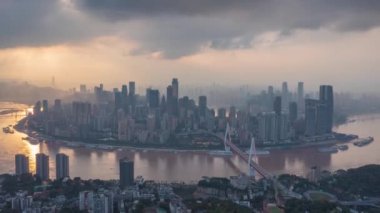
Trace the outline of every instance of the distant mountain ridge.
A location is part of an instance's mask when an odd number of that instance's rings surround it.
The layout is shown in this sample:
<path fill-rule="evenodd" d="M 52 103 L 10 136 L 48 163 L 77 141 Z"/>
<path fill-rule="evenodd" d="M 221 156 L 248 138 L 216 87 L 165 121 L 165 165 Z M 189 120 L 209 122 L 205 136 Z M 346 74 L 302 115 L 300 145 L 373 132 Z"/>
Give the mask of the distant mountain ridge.
<path fill-rule="evenodd" d="M 50 87 L 40 87 L 30 84 L 26 82 L 21 83 L 19 82 L 14 82 L 0 81 L 0 101 L 5 101 L 21 103 L 26 104 L 34 104 L 38 100 L 46 99 L 51 100 L 65 96 L 67 93 L 64 91 Z"/>

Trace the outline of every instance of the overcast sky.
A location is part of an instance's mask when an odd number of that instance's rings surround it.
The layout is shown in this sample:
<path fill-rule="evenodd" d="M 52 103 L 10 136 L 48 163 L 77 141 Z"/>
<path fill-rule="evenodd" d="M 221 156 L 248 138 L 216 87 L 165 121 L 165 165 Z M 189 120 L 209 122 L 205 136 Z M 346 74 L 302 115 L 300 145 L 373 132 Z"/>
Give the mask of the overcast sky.
<path fill-rule="evenodd" d="M 172 77 L 178 77 L 183 84 L 206 85 L 212 82 L 231 85 L 240 85 L 245 84 L 263 86 L 270 84 L 278 85 L 283 81 L 288 81 L 294 88 L 297 81 L 303 81 L 311 88 L 321 84 L 332 84 L 340 91 L 378 91 L 379 87 L 380 71 L 380 1 L 375 0 L 190 0 L 0 0 L 0 79 L 18 79 L 45 85 L 49 84 L 54 75 L 57 85 L 63 88 L 76 86 L 80 83 L 95 84 L 102 82 L 111 88 L 133 79 L 143 85 L 154 85 L 167 84 Z"/>

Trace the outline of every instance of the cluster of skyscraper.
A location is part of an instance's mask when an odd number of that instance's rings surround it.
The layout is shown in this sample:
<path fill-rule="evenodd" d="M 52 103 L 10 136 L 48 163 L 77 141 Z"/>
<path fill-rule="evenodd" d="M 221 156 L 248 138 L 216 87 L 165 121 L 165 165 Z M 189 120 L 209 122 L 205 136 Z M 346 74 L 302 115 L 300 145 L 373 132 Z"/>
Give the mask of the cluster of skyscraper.
<path fill-rule="evenodd" d="M 332 86 L 322 85 L 319 91 L 319 99 L 305 99 L 305 117 L 306 125 L 305 136 L 313 136 L 318 135 L 327 134 L 331 133 L 333 125 L 334 104 L 333 97 L 333 90 Z"/>
<path fill-rule="evenodd" d="M 272 111 L 262 112 L 257 115 L 257 136 L 259 143 L 270 144 L 293 142 L 302 138 L 325 135 L 327 137 L 331 136 L 333 124 L 333 110 L 334 106 L 333 101 L 333 90 L 332 86 L 326 85 L 320 85 L 319 99 L 312 99 L 308 97 L 305 100 L 304 91 L 304 85 L 302 81 L 298 83 L 297 93 L 293 94 L 290 93 L 286 81 L 282 85 L 282 90 L 275 95 L 273 86 L 269 86 L 267 92 L 264 92 L 265 99 L 267 100 L 267 106 L 272 106 Z"/>
<path fill-rule="evenodd" d="M 36 176 L 40 178 L 40 179 L 44 181 L 49 179 L 49 156 L 45 154 L 41 153 L 37 153 L 39 154 L 36 154 Z M 69 177 L 69 160 L 68 156 L 62 153 L 58 153 L 56 156 L 56 179 L 61 179 L 67 177 Z M 22 154 L 19 154 L 15 155 L 15 167 L 16 175 L 29 174 L 29 158 L 26 156 Z"/>
<path fill-rule="evenodd" d="M 54 106 L 49 109 L 48 100 L 38 101 L 35 105 L 34 110 L 34 114 L 31 118 L 29 123 L 31 127 L 50 135 L 67 138 L 90 139 L 108 138 L 113 137 L 121 141 L 128 141 L 146 143 L 166 143 L 174 133 L 180 131 L 188 131 L 201 128 L 206 129 L 212 129 L 214 124 L 215 112 L 207 108 L 207 96 L 199 96 L 199 106 L 197 106 L 195 101 L 186 96 L 179 98 L 179 81 L 175 77 L 166 89 L 166 94 L 161 95 L 159 90 L 151 88 L 146 89 L 146 96 L 141 96 L 135 93 L 135 82 L 131 82 L 127 85 L 122 85 L 121 90 L 115 88 L 112 92 L 104 90 L 102 85 L 94 87 L 94 94 L 88 93 L 85 85 L 80 85 L 80 92 L 75 94 L 77 101 L 73 101 L 71 105 L 63 105 L 61 100 L 55 100 Z"/>
<path fill-rule="evenodd" d="M 211 132 L 223 132 L 228 122 L 233 130 L 233 138 L 235 142 L 244 145 L 248 145 L 251 137 L 255 137 L 258 143 L 267 144 L 288 143 L 304 138 L 330 134 L 333 123 L 333 91 L 332 86 L 324 85 L 320 86 L 319 99 L 311 99 L 311 95 L 304 96 L 304 83 L 299 81 L 297 91 L 293 93 L 289 91 L 287 82 L 283 82 L 281 90 L 275 90 L 273 86 L 269 86 L 267 91 L 260 94 L 259 103 L 238 108 L 230 105 L 229 109 L 222 107 L 216 110 L 207 108 L 207 96 L 198 96 L 198 103 L 187 96 L 179 97 L 179 82 L 175 77 L 166 89 L 166 94 L 161 95 L 159 89 L 147 88 L 144 96 L 135 93 L 136 82 L 131 82 L 127 85 L 122 85 L 120 91 L 118 87 L 110 91 L 104 90 L 103 85 L 96 86 L 93 93 L 89 93 L 84 85 L 80 85 L 80 93 L 74 93 L 74 102 L 70 105 L 64 105 L 59 99 L 55 100 L 53 108 L 49 108 L 48 101 L 44 100 L 35 104 L 34 113 L 29 120 L 29 126 L 49 135 L 72 139 L 89 139 L 93 140 L 108 138 L 136 143 L 166 143 L 174 138 L 179 133 L 190 133 L 201 129 Z"/>

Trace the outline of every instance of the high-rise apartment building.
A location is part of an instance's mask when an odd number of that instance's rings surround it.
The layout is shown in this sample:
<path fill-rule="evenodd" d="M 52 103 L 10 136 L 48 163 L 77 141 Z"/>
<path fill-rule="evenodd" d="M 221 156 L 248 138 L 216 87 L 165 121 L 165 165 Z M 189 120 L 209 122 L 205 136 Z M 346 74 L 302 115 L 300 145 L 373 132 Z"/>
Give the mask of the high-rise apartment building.
<path fill-rule="evenodd" d="M 276 96 L 273 103 L 273 111 L 277 114 L 275 115 L 280 115 L 282 111 L 282 101 L 280 96 Z"/>
<path fill-rule="evenodd" d="M 48 180 L 49 178 L 49 156 L 46 156 L 48 155 L 42 153 L 38 153 L 37 155 L 36 153 L 36 175 L 42 179 L 40 180 Z"/>
<path fill-rule="evenodd" d="M 66 155 L 62 153 L 60 153 L 56 155 L 56 179 L 61 179 L 67 177 L 69 177 L 69 157 Z"/>
<path fill-rule="evenodd" d="M 130 106 L 132 112 L 134 112 L 136 107 L 136 90 L 135 86 L 136 88 L 136 83 L 134 81 L 130 81 L 129 84 L 129 95 L 128 99 Z"/>
<path fill-rule="evenodd" d="M 200 116 L 206 117 L 204 116 L 206 116 L 207 108 L 207 97 L 205 96 L 199 96 L 199 102 L 198 100 L 199 110 Z"/>
<path fill-rule="evenodd" d="M 282 105 L 281 105 L 283 110 L 286 111 L 287 111 L 287 110 L 289 106 L 289 102 L 290 96 L 289 98 L 290 94 L 289 96 L 288 86 L 287 82 L 283 82 L 282 85 L 281 97 L 282 101 Z"/>
<path fill-rule="evenodd" d="M 22 154 L 18 154 L 16 155 L 15 156 L 15 169 L 16 175 L 20 175 L 29 173 L 29 158 L 26 156 Z"/>
<path fill-rule="evenodd" d="M 160 99 L 160 95 L 159 90 L 152 89 L 148 89 L 147 92 L 147 100 L 149 108 L 157 108 L 159 107 Z"/>
<path fill-rule="evenodd" d="M 292 123 L 292 126 L 297 119 L 298 117 L 298 106 L 296 102 L 290 102 L 289 107 L 289 121 L 291 125 Z"/>
<path fill-rule="evenodd" d="M 178 104 L 179 98 L 179 83 L 177 78 L 173 78 L 172 81 L 173 98 L 172 100 L 173 112 L 174 115 L 177 116 L 179 115 L 179 102 Z"/>
<path fill-rule="evenodd" d="M 320 128 L 321 133 L 331 133 L 333 125 L 334 104 L 333 95 L 333 87 L 329 85 L 322 85 L 320 86 L 319 95 L 319 99 L 320 103 L 326 109 L 321 110 L 321 112 L 318 116 L 321 120 Z"/>
<path fill-rule="evenodd" d="M 172 81 L 173 94 L 174 98 L 178 99 L 179 97 L 179 83 L 177 78 L 173 78 Z"/>
<path fill-rule="evenodd" d="M 315 136 L 317 133 L 317 111 L 319 103 L 319 101 L 314 99 L 306 99 L 305 102 L 305 135 L 308 136 Z"/>
<path fill-rule="evenodd" d="M 297 99 L 298 111 L 300 114 L 304 112 L 305 109 L 304 108 L 305 104 L 304 106 L 304 83 L 302 82 L 298 82 L 297 93 Z"/>
<path fill-rule="evenodd" d="M 120 186 L 124 188 L 124 187 L 133 185 L 134 183 L 134 163 L 133 161 L 128 159 L 129 158 L 124 158 L 120 160 L 119 160 L 120 184 Z"/>

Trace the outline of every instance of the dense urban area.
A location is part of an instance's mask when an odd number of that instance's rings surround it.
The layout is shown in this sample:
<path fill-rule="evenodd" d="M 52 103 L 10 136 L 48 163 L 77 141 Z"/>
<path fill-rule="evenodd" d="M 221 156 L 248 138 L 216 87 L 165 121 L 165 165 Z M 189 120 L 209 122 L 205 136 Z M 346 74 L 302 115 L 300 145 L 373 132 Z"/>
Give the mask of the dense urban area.
<path fill-rule="evenodd" d="M 293 144 L 312 143 L 339 140 L 343 141 L 353 139 L 354 135 L 345 135 L 332 132 L 334 121 L 334 96 L 333 87 L 329 85 L 321 85 L 319 89 L 319 96 L 314 93 L 304 95 L 304 84 L 300 81 L 296 92 L 289 91 L 287 83 L 283 82 L 281 90 L 277 90 L 273 86 L 269 86 L 267 91 L 263 91 L 259 96 L 254 96 L 245 104 L 235 103 L 241 107 L 232 106 L 214 109 L 208 105 L 208 97 L 204 95 L 199 96 L 197 102 L 187 96 L 179 97 L 179 79 L 173 78 L 171 85 L 167 86 L 165 95 L 160 95 L 159 89 L 147 88 L 145 96 L 136 94 L 136 82 L 131 82 L 127 85 L 122 85 L 121 90 L 116 88 L 111 91 L 106 91 L 101 83 L 91 92 L 82 84 L 78 92 L 74 91 L 71 102 L 66 103 L 56 98 L 50 106 L 48 100 L 37 101 L 34 105 L 33 113 L 23 120 L 18 127 L 36 131 L 55 138 L 113 145 L 130 145 L 144 147 L 166 147 L 188 149 L 218 149 L 222 148 L 221 138 L 223 137 L 227 124 L 231 127 L 231 136 L 234 143 L 242 147 L 248 147 L 253 136 L 256 140 L 256 146 L 285 146 Z"/>
<path fill-rule="evenodd" d="M 245 174 L 228 177 L 204 177 L 197 182 L 157 182 L 135 175 L 133 160 L 126 158 L 119 159 L 119 180 L 83 180 L 79 177 L 71 178 L 69 170 L 69 156 L 59 152 L 55 157 L 56 178 L 52 179 L 49 173 L 49 156 L 39 152 L 35 157 L 36 167 L 35 174 L 30 173 L 29 156 L 22 154 L 15 155 L 15 174 L 3 174 L 0 179 L 1 187 L 0 206 L 3 212 L 187 212 L 353 212 L 357 211 L 376 212 L 380 206 L 378 182 L 380 175 L 380 166 L 370 165 L 345 171 L 341 170 L 333 172 L 323 171 L 317 166 L 311 168 L 306 178 L 288 174 L 273 176 L 252 160 L 252 146 L 265 147 L 285 147 L 304 145 L 332 144 L 349 141 L 358 136 L 338 133 L 332 131 L 335 120 L 346 119 L 334 111 L 334 96 L 333 87 L 329 85 L 321 85 L 317 93 L 304 94 L 303 82 L 299 82 L 296 93 L 289 91 L 285 81 L 280 90 L 270 86 L 258 95 L 251 96 L 245 103 L 234 106 L 214 108 L 208 105 L 208 96 L 204 95 L 199 96 L 197 102 L 187 96 L 179 97 L 179 80 L 174 78 L 163 96 L 158 89 L 147 88 L 145 96 L 136 94 L 136 83 L 132 82 L 112 91 L 106 91 L 102 85 L 96 86 L 93 92 L 89 91 L 85 85 L 80 85 L 79 91 L 72 90 L 70 98 L 38 101 L 26 113 L 26 117 L 20 120 L 14 129 L 26 133 L 28 137 L 22 138 L 33 144 L 44 142 L 61 143 L 78 147 L 100 147 L 112 150 L 116 147 L 131 146 L 143 148 L 166 148 L 199 150 L 230 149 L 247 163 L 251 170 Z M 239 149 L 251 146 L 251 153 L 244 153 Z M 6 133 L 13 133 L 9 126 L 2 129 Z M 17 113 L 15 110 L 6 113 Z"/>

